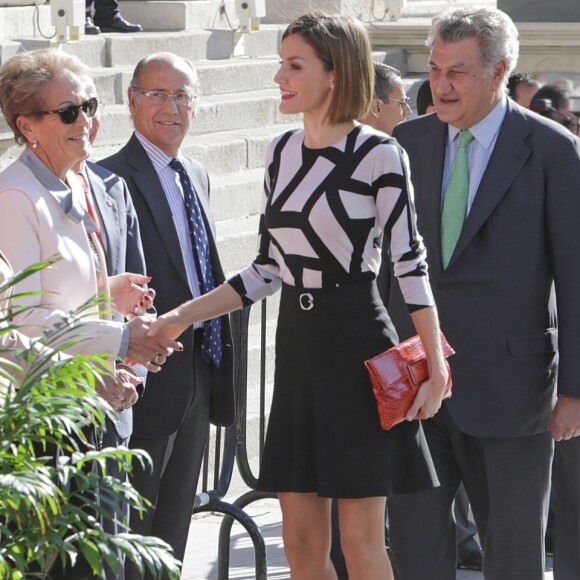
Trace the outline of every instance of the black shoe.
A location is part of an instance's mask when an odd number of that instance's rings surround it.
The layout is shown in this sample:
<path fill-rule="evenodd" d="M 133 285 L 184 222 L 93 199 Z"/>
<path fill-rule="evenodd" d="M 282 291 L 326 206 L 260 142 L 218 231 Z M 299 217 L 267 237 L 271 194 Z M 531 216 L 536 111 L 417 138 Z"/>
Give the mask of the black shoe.
<path fill-rule="evenodd" d="M 84 30 L 86 35 L 96 35 L 100 34 L 101 30 L 99 27 L 94 24 L 91 17 L 87 16 L 85 21 L 85 25 Z"/>
<path fill-rule="evenodd" d="M 117 15 L 111 23 L 107 24 L 99 23 L 99 26 L 102 32 L 122 32 L 124 33 L 139 32 L 143 31 L 141 25 L 137 24 L 133 24 L 126 21 L 121 15 Z"/>
<path fill-rule="evenodd" d="M 470 552 L 467 557 L 457 564 L 457 569 L 463 569 L 477 571 L 482 571 L 482 552 L 473 550 L 475 551 Z"/>

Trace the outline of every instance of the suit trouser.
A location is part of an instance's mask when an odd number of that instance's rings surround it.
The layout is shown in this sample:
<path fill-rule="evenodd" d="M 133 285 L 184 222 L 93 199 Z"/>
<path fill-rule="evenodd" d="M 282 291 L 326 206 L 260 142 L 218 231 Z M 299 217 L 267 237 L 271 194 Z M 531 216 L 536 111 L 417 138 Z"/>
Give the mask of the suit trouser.
<path fill-rule="evenodd" d="M 549 486 L 553 446 L 550 433 L 513 438 L 478 438 L 462 433 L 451 418 L 445 404 L 435 418 L 422 422 L 439 478 L 442 483 L 440 487 L 420 493 L 392 497 L 388 499 L 391 537 L 391 555 L 398 580 L 451 580 L 456 578 L 455 526 L 452 511 L 453 501 L 459 484 L 462 480 L 469 497 L 482 544 L 484 577 L 488 580 L 542 580 L 544 576 L 544 532 L 547 515 Z"/>
<path fill-rule="evenodd" d="M 153 504 L 154 508 L 149 510 L 142 519 L 135 513 L 131 514 L 131 529 L 133 533 L 158 537 L 164 540 L 173 548 L 174 556 L 183 562 L 195 498 L 197 485 L 207 438 L 209 423 L 209 410 L 211 383 L 209 366 L 202 360 L 199 349 L 194 349 L 195 393 L 191 394 L 189 405 L 182 422 L 177 431 L 167 437 L 149 438 L 132 436 L 130 447 L 147 450 L 153 461 L 153 473 L 137 466 L 131 478 L 131 482 L 139 492 Z M 132 565 L 126 565 L 126 576 L 127 580 L 136 580 L 142 577 Z M 167 385 L 167 396 L 171 397 L 171 385 Z"/>
<path fill-rule="evenodd" d="M 580 580 L 580 436 L 569 440 L 556 443 L 556 450 L 554 464 L 555 505 L 554 524 L 554 580 Z"/>

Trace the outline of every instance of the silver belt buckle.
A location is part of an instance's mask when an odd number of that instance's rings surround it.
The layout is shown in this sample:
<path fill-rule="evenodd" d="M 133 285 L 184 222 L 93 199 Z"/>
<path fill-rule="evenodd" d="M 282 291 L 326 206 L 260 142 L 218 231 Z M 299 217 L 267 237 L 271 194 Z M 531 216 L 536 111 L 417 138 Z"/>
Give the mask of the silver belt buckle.
<path fill-rule="evenodd" d="M 310 293 L 302 293 L 299 297 L 299 302 L 301 309 L 307 311 L 312 309 L 314 305 L 313 295 Z"/>

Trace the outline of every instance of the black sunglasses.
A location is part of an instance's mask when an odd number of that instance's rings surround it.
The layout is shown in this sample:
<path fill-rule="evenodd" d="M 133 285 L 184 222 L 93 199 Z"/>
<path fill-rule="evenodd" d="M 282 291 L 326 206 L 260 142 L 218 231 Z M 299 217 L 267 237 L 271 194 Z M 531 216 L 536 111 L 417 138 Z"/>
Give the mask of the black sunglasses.
<path fill-rule="evenodd" d="M 85 101 L 79 105 L 69 105 L 57 110 L 41 111 L 33 114 L 39 116 L 53 114 L 58 114 L 62 123 L 67 125 L 75 122 L 79 115 L 79 111 L 82 109 L 84 113 L 87 117 L 93 117 L 97 111 L 99 103 L 98 98 L 92 98 L 86 101 Z"/>

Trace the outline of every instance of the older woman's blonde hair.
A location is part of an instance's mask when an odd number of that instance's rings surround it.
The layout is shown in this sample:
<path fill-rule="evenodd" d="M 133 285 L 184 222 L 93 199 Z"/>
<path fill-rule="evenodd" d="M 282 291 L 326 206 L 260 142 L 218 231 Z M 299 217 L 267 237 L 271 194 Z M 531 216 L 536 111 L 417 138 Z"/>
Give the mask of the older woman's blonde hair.
<path fill-rule="evenodd" d="M 300 16 L 290 23 L 283 34 L 282 40 L 293 34 L 298 34 L 312 47 L 327 71 L 335 71 L 335 84 L 327 116 L 329 123 L 336 124 L 358 119 L 364 117 L 370 107 L 374 91 L 374 73 L 371 52 L 371 47 L 367 32 L 361 22 L 351 17 L 329 15 L 316 11 Z"/>
<path fill-rule="evenodd" d="M 47 85 L 56 77 L 68 73 L 85 78 L 88 74 L 88 68 L 75 56 L 52 49 L 40 49 L 20 53 L 10 59 L 0 70 L 0 107 L 5 118 L 13 133 L 18 144 L 23 144 L 26 140 L 17 125 L 17 120 L 20 115 L 29 115 L 44 110 Z"/>

